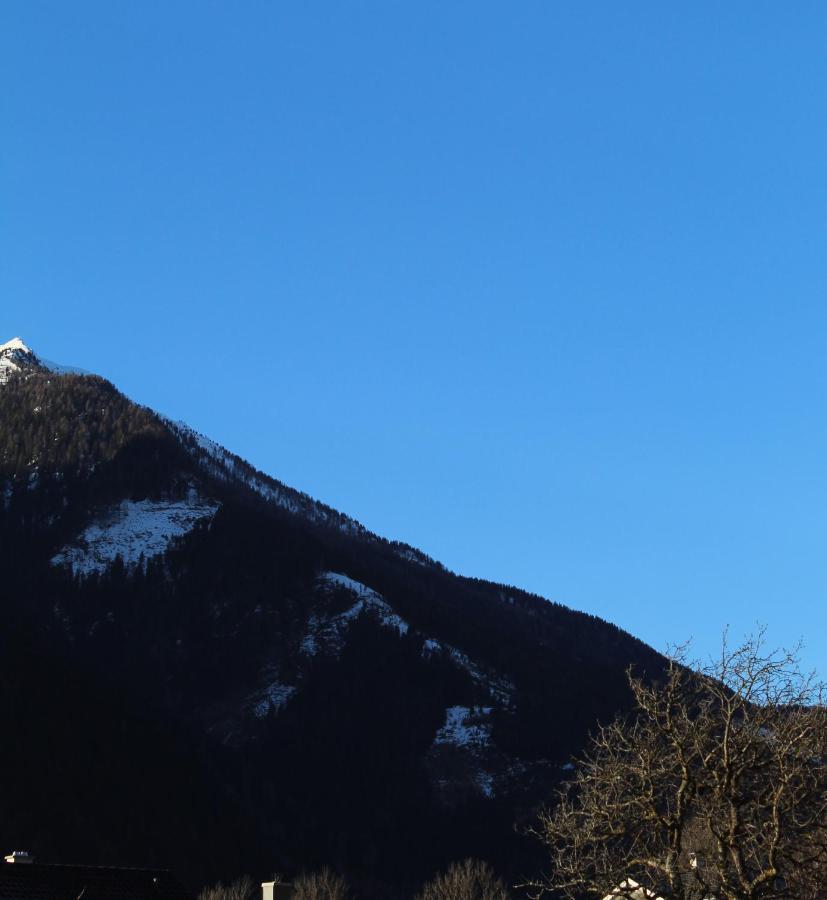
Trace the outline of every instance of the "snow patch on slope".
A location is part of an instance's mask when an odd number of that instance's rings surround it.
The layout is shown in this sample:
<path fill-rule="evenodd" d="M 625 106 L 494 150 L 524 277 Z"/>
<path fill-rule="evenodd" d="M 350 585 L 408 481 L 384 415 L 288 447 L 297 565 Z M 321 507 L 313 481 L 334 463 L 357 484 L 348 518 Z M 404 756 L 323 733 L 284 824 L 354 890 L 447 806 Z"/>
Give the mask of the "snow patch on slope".
<path fill-rule="evenodd" d="M 313 656 L 324 648 L 336 655 L 340 653 L 345 641 L 347 629 L 363 613 L 370 615 L 383 627 L 396 630 L 401 636 L 409 631 L 408 623 L 396 614 L 382 596 L 367 586 L 340 573 L 326 572 L 319 576 L 318 583 L 321 591 L 329 591 L 343 588 L 356 597 L 355 602 L 344 611 L 335 615 L 312 615 L 308 621 L 308 628 L 300 647 L 302 654 Z"/>
<path fill-rule="evenodd" d="M 213 518 L 219 506 L 216 502 L 199 499 L 193 490 L 188 500 L 168 501 L 143 500 L 139 501 L 124 500 L 121 504 L 109 508 L 84 530 L 72 544 L 65 547 L 51 559 L 54 566 L 70 566 L 74 574 L 84 576 L 104 572 L 119 556 L 128 568 L 135 568 L 142 557 L 146 560 L 164 554 L 172 542 L 190 532 L 198 523 Z"/>
<path fill-rule="evenodd" d="M 266 687 L 259 695 L 253 706 L 253 714 L 258 718 L 263 718 L 272 712 L 278 712 L 291 698 L 297 691 L 297 687 L 276 681 Z"/>
<path fill-rule="evenodd" d="M 495 793 L 495 782 L 494 775 L 481 769 L 476 771 L 475 778 L 477 784 L 482 794 L 489 799 L 494 797 Z"/>
<path fill-rule="evenodd" d="M 438 754 L 440 750 L 459 751 L 471 762 L 469 773 L 472 783 L 478 791 L 488 798 L 495 796 L 495 779 L 485 765 L 485 760 L 490 758 L 492 749 L 490 716 L 492 707 L 481 707 L 453 706 L 447 708 L 445 724 L 437 731 L 431 752 Z M 444 779 L 439 779 L 438 784 L 445 788 L 449 782 Z"/>
<path fill-rule="evenodd" d="M 492 711 L 492 707 L 475 707 L 453 706 L 447 708 L 445 724 L 437 732 L 434 743 L 438 745 L 445 744 L 461 747 L 472 747 L 480 748 L 488 746 L 490 742 L 491 723 L 486 721 Z"/>

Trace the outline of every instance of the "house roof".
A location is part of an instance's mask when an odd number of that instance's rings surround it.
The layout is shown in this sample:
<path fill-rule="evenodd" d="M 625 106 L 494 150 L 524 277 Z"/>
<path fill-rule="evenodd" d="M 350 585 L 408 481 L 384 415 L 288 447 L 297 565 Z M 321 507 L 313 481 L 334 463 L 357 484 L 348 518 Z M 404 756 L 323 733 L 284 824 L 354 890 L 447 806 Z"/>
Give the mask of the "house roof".
<path fill-rule="evenodd" d="M 191 900 L 191 896 L 169 871 L 161 870 L 64 865 L 0 863 L 0 897 L 4 900 Z"/>
<path fill-rule="evenodd" d="M 642 886 L 631 878 L 627 878 L 622 883 L 602 899 L 605 900 L 664 900 L 659 894 Z M 716 898 L 707 894 L 701 885 L 693 882 L 687 885 L 687 872 L 681 878 L 688 887 L 688 896 L 695 900 L 716 900 Z"/>

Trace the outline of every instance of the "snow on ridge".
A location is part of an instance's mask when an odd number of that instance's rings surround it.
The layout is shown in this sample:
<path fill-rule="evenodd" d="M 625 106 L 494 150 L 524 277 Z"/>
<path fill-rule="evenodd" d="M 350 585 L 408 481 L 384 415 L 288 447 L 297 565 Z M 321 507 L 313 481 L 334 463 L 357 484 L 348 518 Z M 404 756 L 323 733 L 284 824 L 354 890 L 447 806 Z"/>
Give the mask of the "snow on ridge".
<path fill-rule="evenodd" d="M 338 614 L 313 613 L 309 618 L 306 631 L 299 645 L 300 653 L 306 657 L 313 657 L 323 650 L 338 656 L 345 644 L 348 629 L 361 614 L 369 614 L 383 627 L 395 630 L 402 636 L 409 631 L 408 623 L 396 614 L 384 598 L 371 588 L 341 573 L 333 572 L 324 572 L 317 577 L 317 587 L 322 593 L 344 590 L 353 596 L 354 602 Z M 272 712 L 278 712 L 292 697 L 299 688 L 276 680 L 254 694 L 250 708 L 257 718 L 264 718 Z"/>
<path fill-rule="evenodd" d="M 21 371 L 25 365 L 39 366 L 39 361 L 33 352 L 18 336 L 0 346 L 0 384 L 6 384 L 14 374 Z"/>
<path fill-rule="evenodd" d="M 350 619 L 357 617 L 363 610 L 374 614 L 382 626 L 396 629 L 400 635 L 406 634 L 409 629 L 408 623 L 394 612 L 392 608 L 380 594 L 363 584 L 341 573 L 325 572 L 319 578 L 320 582 L 332 587 L 342 587 L 348 590 L 359 598 L 353 606 L 339 617 L 346 616 Z"/>
<path fill-rule="evenodd" d="M 370 593 L 375 594 L 373 590 L 360 582 L 357 581 L 344 574 L 332 572 L 326 572 L 319 576 L 319 580 L 327 583 L 331 585 L 343 587 L 358 595 Z"/>
<path fill-rule="evenodd" d="M 484 688 L 496 702 L 502 705 L 508 704 L 515 689 L 514 684 L 508 679 L 485 670 L 468 656 L 457 648 L 432 638 L 428 638 L 423 642 L 422 655 L 426 657 L 438 654 L 443 654 L 469 674 L 474 682 Z"/>
<path fill-rule="evenodd" d="M 318 653 L 322 646 L 329 647 L 337 656 L 343 647 L 347 628 L 363 613 L 369 613 L 382 627 L 396 630 L 400 636 L 406 634 L 409 629 L 408 623 L 394 612 L 392 608 L 381 595 L 369 587 L 341 573 L 325 572 L 318 577 L 317 582 L 322 590 L 334 590 L 343 588 L 355 596 L 355 602 L 343 612 L 333 615 L 324 615 L 312 614 L 308 621 L 308 629 L 300 645 L 301 653 L 312 656 Z"/>
<path fill-rule="evenodd" d="M 0 346 L 0 353 L 7 351 L 21 351 L 24 353 L 31 354 L 33 352 L 23 341 L 20 337 L 15 337 Z"/>
<path fill-rule="evenodd" d="M 225 482 L 240 482 L 268 501 L 294 514 L 302 516 L 313 523 L 332 527 L 352 536 L 370 539 L 377 538 L 367 528 L 355 519 L 328 506 L 302 492 L 284 485 L 276 479 L 258 472 L 250 465 L 218 443 L 195 430 L 184 422 L 161 415 L 160 417 L 184 446 L 209 473 Z M 391 546 L 399 558 L 423 566 L 441 566 L 421 551 L 402 543 L 392 541 Z"/>
<path fill-rule="evenodd" d="M 76 374 L 83 375 L 91 374 L 86 371 L 75 367 L 65 366 L 40 358 L 21 338 L 16 337 L 0 346 L 0 384 L 6 384 L 13 374 L 27 368 L 43 369 L 58 375 Z"/>
<path fill-rule="evenodd" d="M 355 603 L 343 612 L 332 616 L 314 614 L 309 618 L 307 631 L 301 643 L 301 652 L 311 656 L 317 654 L 322 646 L 329 646 L 337 655 L 344 644 L 346 627 L 365 611 L 374 616 L 383 627 L 396 629 L 400 635 L 408 634 L 410 625 L 396 613 L 383 597 L 371 588 L 342 573 L 324 572 L 318 578 L 319 587 L 329 590 L 344 588 L 356 597 Z M 510 680 L 485 669 L 457 648 L 427 636 L 423 641 L 422 656 L 442 655 L 467 672 L 475 684 L 482 688 L 498 706 L 507 706 L 511 700 L 515 687 Z"/>
<path fill-rule="evenodd" d="M 406 544 L 398 542 L 394 542 L 392 546 L 399 557 L 404 560 L 425 567 L 430 567 L 435 565 L 441 567 L 441 564 L 437 563 L 429 557 L 423 552 Z"/>
<path fill-rule="evenodd" d="M 216 442 L 193 429 L 182 421 L 175 421 L 165 416 L 160 416 L 183 445 L 210 474 L 226 482 L 240 482 L 266 500 L 294 514 L 300 515 L 312 522 L 332 526 L 343 532 L 359 536 L 367 535 L 367 529 L 354 519 L 325 506 L 308 495 L 283 485 L 275 479 L 257 472 L 254 468 Z"/>
<path fill-rule="evenodd" d="M 58 375 L 89 375 L 93 373 L 78 367 L 63 365 L 40 357 L 40 363 L 51 372 Z"/>
<path fill-rule="evenodd" d="M 119 556 L 127 568 L 134 569 L 142 558 L 146 560 L 164 554 L 173 542 L 190 532 L 197 524 L 214 516 L 220 504 L 200 498 L 192 490 L 187 500 L 146 500 L 136 501 L 126 500 L 103 511 L 71 544 L 64 547 L 50 560 L 53 566 L 70 566 L 74 574 L 84 577 L 96 573 L 104 573 Z"/>

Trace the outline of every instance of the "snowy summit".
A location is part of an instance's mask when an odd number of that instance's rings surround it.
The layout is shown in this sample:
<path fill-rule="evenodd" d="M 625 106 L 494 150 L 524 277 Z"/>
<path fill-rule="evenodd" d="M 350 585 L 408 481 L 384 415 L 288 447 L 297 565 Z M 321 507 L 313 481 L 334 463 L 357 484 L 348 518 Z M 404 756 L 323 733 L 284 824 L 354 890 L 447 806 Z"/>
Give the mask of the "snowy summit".
<path fill-rule="evenodd" d="M 32 350 L 18 336 L 0 346 L 0 384 L 5 384 L 13 374 L 29 367 L 40 367 L 42 364 Z"/>
<path fill-rule="evenodd" d="M 25 369 L 47 370 L 56 374 L 89 374 L 84 370 L 61 365 L 38 357 L 30 347 L 18 336 L 0 346 L 0 385 L 7 383 L 12 375 Z"/>
<path fill-rule="evenodd" d="M 16 337 L 0 346 L 0 354 L 16 350 L 21 351 L 26 354 L 32 354 L 31 350 L 23 341 L 20 337 Z"/>

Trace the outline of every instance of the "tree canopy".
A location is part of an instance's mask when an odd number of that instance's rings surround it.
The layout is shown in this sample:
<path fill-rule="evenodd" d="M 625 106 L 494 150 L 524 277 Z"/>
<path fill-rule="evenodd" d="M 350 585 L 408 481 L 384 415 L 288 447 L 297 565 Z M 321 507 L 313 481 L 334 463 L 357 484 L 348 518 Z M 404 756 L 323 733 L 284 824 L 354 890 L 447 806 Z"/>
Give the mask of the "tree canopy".
<path fill-rule="evenodd" d="M 767 650 L 762 632 L 733 650 L 724 639 L 720 658 L 709 665 L 689 667 L 683 650 L 674 654 L 662 680 L 650 684 L 630 672 L 629 681 L 635 700 L 635 713 L 599 728 L 554 809 L 542 815 L 535 831 L 550 852 L 550 873 L 533 884 L 535 896 L 556 892 L 570 898 L 610 896 L 625 900 L 656 896 L 668 900 L 782 900 L 824 896 L 824 855 L 827 837 L 827 721 L 820 683 L 801 671 L 795 652 Z"/>

